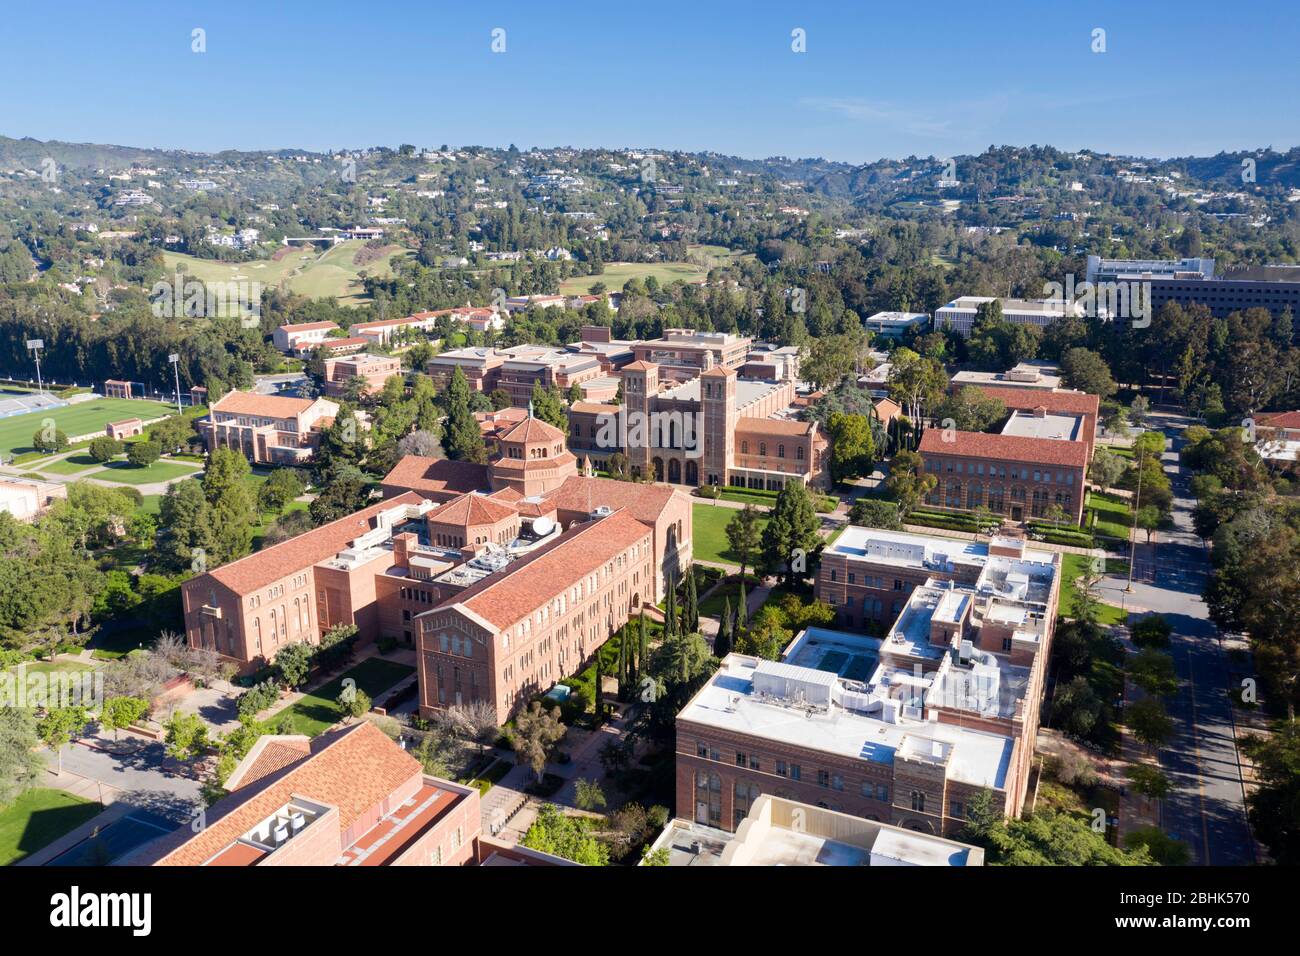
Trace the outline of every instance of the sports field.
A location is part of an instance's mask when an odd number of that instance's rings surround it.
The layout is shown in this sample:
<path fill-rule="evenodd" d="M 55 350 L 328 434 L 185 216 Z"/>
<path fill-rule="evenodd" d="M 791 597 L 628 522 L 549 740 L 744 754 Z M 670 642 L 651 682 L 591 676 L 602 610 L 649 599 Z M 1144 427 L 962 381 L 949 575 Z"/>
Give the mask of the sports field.
<path fill-rule="evenodd" d="M 32 439 L 46 418 L 54 419 L 55 427 L 70 437 L 102 431 L 108 422 L 137 417 L 145 421 L 165 416 L 175 411 L 173 406 L 151 401 L 101 398 L 49 411 L 29 413 L 0 419 L 0 455 L 20 454 L 32 451 Z"/>
<path fill-rule="evenodd" d="M 295 244 L 278 260 L 271 259 L 232 263 L 198 258 L 181 253 L 163 252 L 167 274 L 173 274 L 177 265 L 183 265 L 189 275 L 203 282 L 258 282 L 265 288 L 283 286 L 294 292 L 314 298 L 336 297 L 344 304 L 355 304 L 365 298 L 360 273 L 377 276 L 390 275 L 392 259 L 409 253 L 397 245 L 385 247 L 380 258 L 359 264 L 353 261 L 366 244 L 364 240 L 347 240 L 322 251 L 317 245 Z"/>

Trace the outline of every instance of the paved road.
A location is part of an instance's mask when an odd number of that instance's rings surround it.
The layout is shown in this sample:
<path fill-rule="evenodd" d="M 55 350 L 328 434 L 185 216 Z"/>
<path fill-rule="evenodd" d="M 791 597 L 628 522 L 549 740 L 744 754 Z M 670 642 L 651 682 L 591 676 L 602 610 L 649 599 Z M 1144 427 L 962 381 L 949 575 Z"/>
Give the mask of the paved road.
<path fill-rule="evenodd" d="M 140 806 L 150 807 L 166 815 L 181 819 L 188 818 L 187 808 L 201 805 L 201 786 L 197 780 L 180 772 L 181 765 L 167 757 L 162 744 L 131 737 L 131 753 L 111 753 L 96 747 L 97 739 L 91 738 L 62 748 L 62 779 L 82 778 L 117 791 L 116 798 Z M 49 766 L 53 769 L 58 764 L 55 755 L 47 752 Z M 122 742 L 126 742 L 129 735 L 123 735 Z"/>
<path fill-rule="evenodd" d="M 1205 549 L 1192 529 L 1191 510 L 1195 504 L 1188 491 L 1190 476 L 1177 459 L 1186 419 L 1170 415 L 1153 415 L 1150 427 L 1161 428 L 1172 441 L 1163 461 L 1174 487 L 1174 529 L 1158 533 L 1155 545 L 1138 545 L 1132 594 L 1123 593 L 1124 580 L 1108 577 L 1099 589 L 1101 600 L 1119 603 L 1116 595 L 1128 597 L 1128 604 L 1164 614 L 1175 628 L 1170 649 L 1180 681 L 1179 692 L 1167 703 L 1177 728 L 1175 737 L 1159 755 L 1175 791 L 1163 804 L 1163 829 L 1190 845 L 1195 862 L 1204 865 L 1243 865 L 1255 862 L 1255 844 L 1247 823 L 1232 709 L 1226 690 L 1229 679 L 1227 659 L 1200 593 L 1209 567 Z"/>

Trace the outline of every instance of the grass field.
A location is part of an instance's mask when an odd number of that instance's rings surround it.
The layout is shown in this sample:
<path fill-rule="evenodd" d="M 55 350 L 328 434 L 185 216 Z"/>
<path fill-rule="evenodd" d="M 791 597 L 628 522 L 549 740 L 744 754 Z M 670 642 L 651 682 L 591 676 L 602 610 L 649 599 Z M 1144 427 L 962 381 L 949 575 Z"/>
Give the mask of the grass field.
<path fill-rule="evenodd" d="M 708 275 L 707 268 L 688 262 L 641 263 L 613 262 L 606 264 L 602 275 L 572 277 L 560 283 L 560 292 L 567 295 L 585 294 L 592 285 L 598 282 L 603 283 L 609 290 L 618 291 L 632 278 L 643 278 L 653 275 L 661 286 L 680 280 L 692 282 L 704 279 Z"/>
<path fill-rule="evenodd" d="M 102 431 L 108 422 L 135 417 L 145 420 L 163 417 L 174 411 L 172 406 L 150 401 L 102 398 L 71 406 L 28 413 L 0 419 L 0 455 L 23 454 L 34 451 L 31 441 L 46 418 L 54 419 L 55 427 L 70 437 Z"/>
<path fill-rule="evenodd" d="M 198 473 L 200 469 L 188 464 L 164 460 L 159 460 L 148 466 L 138 466 L 124 460 L 114 460 L 106 465 L 103 471 L 94 473 L 95 478 L 109 482 L 136 485 L 160 482 Z"/>
<path fill-rule="evenodd" d="M 1077 579 L 1084 573 L 1092 559 L 1086 555 L 1067 553 L 1062 555 L 1062 579 L 1059 603 L 1060 614 L 1073 617 L 1078 592 Z M 1099 603 L 1099 620 L 1102 625 L 1123 624 L 1127 619 L 1127 612 L 1123 609 L 1109 604 Z M 1117 562 L 1107 561 L 1107 570 L 1112 573 L 1117 573 L 1121 570 Z"/>
<path fill-rule="evenodd" d="M 728 523 L 738 511 L 727 507 L 695 503 L 693 507 L 693 555 L 698 560 L 739 564 L 739 557 L 731 551 L 725 530 Z M 759 517 L 759 529 L 766 526 L 768 519 L 765 513 Z"/>
<path fill-rule="evenodd" d="M 335 679 L 302 698 L 284 711 L 292 717 L 294 733 L 316 736 L 340 720 L 341 715 L 335 701 L 342 690 L 344 680 L 350 678 L 356 682 L 356 687 L 372 698 L 392 687 L 405 677 L 414 672 L 414 667 L 373 657 L 363 661 Z M 272 719 L 278 721 L 280 714 Z"/>
<path fill-rule="evenodd" d="M 51 474 L 64 475 L 71 475 L 86 471 L 91 468 L 98 468 L 102 464 L 85 453 L 71 455 L 64 459 L 40 467 L 40 471 Z"/>
<path fill-rule="evenodd" d="M 1089 491 L 1086 501 L 1086 509 L 1096 512 L 1097 517 L 1094 529 L 1096 534 L 1128 541 L 1131 524 L 1131 509 L 1126 500 L 1117 495 L 1095 491 Z"/>
<path fill-rule="evenodd" d="M 322 252 L 316 246 L 296 245 L 278 261 L 268 259 L 233 263 L 198 258 L 180 253 L 164 252 L 166 270 L 170 273 L 179 265 L 183 265 L 188 274 L 203 282 L 244 281 L 260 283 L 264 288 L 283 287 L 309 297 L 335 297 L 344 305 L 354 305 L 365 299 L 359 273 L 378 276 L 391 274 L 393 257 L 406 255 L 410 252 L 397 246 L 386 247 L 382 258 L 360 265 L 354 263 L 355 256 L 365 245 L 365 240 L 349 240 L 337 244 Z"/>
<path fill-rule="evenodd" d="M 71 795 L 65 791 L 47 788 L 34 788 L 25 792 L 11 805 L 0 809 L 0 866 L 9 865 L 47 846 L 55 840 L 98 815 L 103 810 L 99 804 Z"/>

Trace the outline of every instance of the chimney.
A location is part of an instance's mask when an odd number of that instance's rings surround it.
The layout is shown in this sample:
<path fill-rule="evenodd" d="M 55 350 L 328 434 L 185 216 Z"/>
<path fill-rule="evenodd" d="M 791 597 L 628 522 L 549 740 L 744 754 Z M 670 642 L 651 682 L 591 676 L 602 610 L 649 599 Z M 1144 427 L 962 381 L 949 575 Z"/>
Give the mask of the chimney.
<path fill-rule="evenodd" d="M 393 536 L 393 555 L 395 567 L 409 568 L 409 555 L 415 548 L 418 542 L 417 534 L 406 532 Z"/>

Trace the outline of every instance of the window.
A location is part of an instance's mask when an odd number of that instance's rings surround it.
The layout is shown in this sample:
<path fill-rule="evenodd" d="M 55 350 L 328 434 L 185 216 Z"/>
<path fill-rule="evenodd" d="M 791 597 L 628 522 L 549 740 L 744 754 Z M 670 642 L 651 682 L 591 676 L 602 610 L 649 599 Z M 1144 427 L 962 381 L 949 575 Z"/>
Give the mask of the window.
<path fill-rule="evenodd" d="M 790 771 L 790 779 L 795 780 L 801 780 L 801 767 L 796 764 L 791 764 L 789 769 Z"/>
<path fill-rule="evenodd" d="M 776 774 L 784 777 L 787 773 L 786 763 L 783 761 L 776 761 L 775 768 Z"/>
<path fill-rule="evenodd" d="M 747 759 L 745 754 L 741 752 L 737 752 L 735 758 L 737 767 L 746 767 Z"/>
<path fill-rule="evenodd" d="M 828 771 L 823 770 L 819 770 L 817 775 L 818 785 L 824 788 L 830 786 L 830 775 Z"/>
<path fill-rule="evenodd" d="M 708 758 L 708 752 L 707 745 L 701 742 L 697 744 L 697 756 L 701 758 Z"/>
<path fill-rule="evenodd" d="M 911 793 L 911 807 L 913 811 L 921 813 L 925 812 L 925 795 L 922 791 L 913 790 Z"/>
<path fill-rule="evenodd" d="M 951 801 L 950 808 L 950 816 L 959 819 L 964 818 L 964 807 L 961 801 Z"/>
<path fill-rule="evenodd" d="M 877 784 L 876 789 L 876 800 L 883 802 L 889 802 L 889 789 L 887 785 L 883 784 Z"/>

